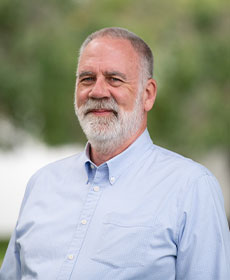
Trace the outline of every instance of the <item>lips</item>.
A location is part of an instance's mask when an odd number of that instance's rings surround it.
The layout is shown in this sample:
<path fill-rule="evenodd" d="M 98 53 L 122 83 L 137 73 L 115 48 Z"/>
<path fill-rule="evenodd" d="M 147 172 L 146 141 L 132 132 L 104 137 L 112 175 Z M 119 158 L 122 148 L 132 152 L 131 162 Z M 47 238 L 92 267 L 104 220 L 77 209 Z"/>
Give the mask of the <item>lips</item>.
<path fill-rule="evenodd" d="M 101 109 L 90 109 L 86 111 L 85 115 L 92 113 L 93 114 L 100 116 L 100 115 L 102 116 L 112 113 L 116 115 L 117 117 L 117 112 L 111 109 L 103 108 L 99 108 Z"/>

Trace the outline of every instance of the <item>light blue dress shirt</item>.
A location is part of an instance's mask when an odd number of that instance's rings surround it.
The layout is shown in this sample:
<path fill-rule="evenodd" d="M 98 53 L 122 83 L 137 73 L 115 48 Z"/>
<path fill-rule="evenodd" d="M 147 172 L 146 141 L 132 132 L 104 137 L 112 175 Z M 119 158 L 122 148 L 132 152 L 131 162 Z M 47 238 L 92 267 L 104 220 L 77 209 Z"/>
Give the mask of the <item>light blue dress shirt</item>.
<path fill-rule="evenodd" d="M 0 273 L 0 280 L 29 280 L 33 279 L 46 280 L 108 280 L 230 280 L 230 240 L 223 199 L 220 188 L 214 176 L 204 167 L 188 159 L 153 144 L 146 130 L 128 149 L 98 167 L 89 160 L 87 147 L 83 153 L 55 162 L 39 170 L 31 179 L 28 184 L 15 230 L 12 236 Z"/>

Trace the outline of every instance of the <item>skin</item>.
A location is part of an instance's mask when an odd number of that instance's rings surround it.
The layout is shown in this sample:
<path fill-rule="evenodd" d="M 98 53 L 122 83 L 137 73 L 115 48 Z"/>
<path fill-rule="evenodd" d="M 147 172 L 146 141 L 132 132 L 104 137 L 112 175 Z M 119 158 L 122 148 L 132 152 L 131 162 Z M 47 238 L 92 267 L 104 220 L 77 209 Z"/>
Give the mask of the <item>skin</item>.
<path fill-rule="evenodd" d="M 139 56 L 129 41 L 124 39 L 103 37 L 92 40 L 85 48 L 80 58 L 78 66 L 76 88 L 76 105 L 78 108 L 86 102 L 88 98 L 100 99 L 113 97 L 116 101 L 121 110 L 128 111 L 133 110 L 139 87 L 140 75 L 140 60 Z M 97 166 L 117 155 L 123 151 L 139 137 L 145 129 L 147 125 L 147 113 L 152 107 L 155 101 L 157 89 L 156 82 L 154 79 L 148 79 L 143 89 L 142 96 L 143 121 L 140 129 L 112 153 L 104 155 L 99 153 L 91 146 L 91 159 Z M 98 117 L 115 113 L 108 110 L 101 109 L 99 110 L 93 110 L 89 113 L 93 114 Z"/>

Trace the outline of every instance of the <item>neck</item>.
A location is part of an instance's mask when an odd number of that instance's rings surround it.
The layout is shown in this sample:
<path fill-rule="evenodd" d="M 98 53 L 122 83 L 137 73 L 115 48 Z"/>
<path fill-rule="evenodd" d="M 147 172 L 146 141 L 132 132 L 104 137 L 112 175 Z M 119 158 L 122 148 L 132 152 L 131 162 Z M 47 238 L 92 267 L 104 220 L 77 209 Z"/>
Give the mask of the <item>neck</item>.
<path fill-rule="evenodd" d="M 129 147 L 144 131 L 146 127 L 146 126 L 141 129 L 134 135 L 127 140 L 121 145 L 120 145 L 117 147 L 111 147 L 111 148 L 107 153 L 103 153 L 98 149 L 95 146 L 91 145 L 90 153 L 90 157 L 91 161 L 95 163 L 98 166 L 116 156 L 121 153 Z M 101 145 L 103 145 L 102 143 Z"/>

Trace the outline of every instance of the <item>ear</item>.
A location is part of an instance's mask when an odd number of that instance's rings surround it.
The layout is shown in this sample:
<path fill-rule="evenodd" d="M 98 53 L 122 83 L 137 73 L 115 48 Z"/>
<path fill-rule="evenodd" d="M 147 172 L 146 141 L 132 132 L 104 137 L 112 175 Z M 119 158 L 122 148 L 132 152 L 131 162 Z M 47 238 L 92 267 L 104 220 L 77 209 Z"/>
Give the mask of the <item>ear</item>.
<path fill-rule="evenodd" d="M 155 80 L 151 78 L 151 79 L 148 80 L 143 94 L 143 98 L 144 110 L 147 112 L 151 110 L 154 104 L 156 98 L 157 90 L 157 85 Z"/>

